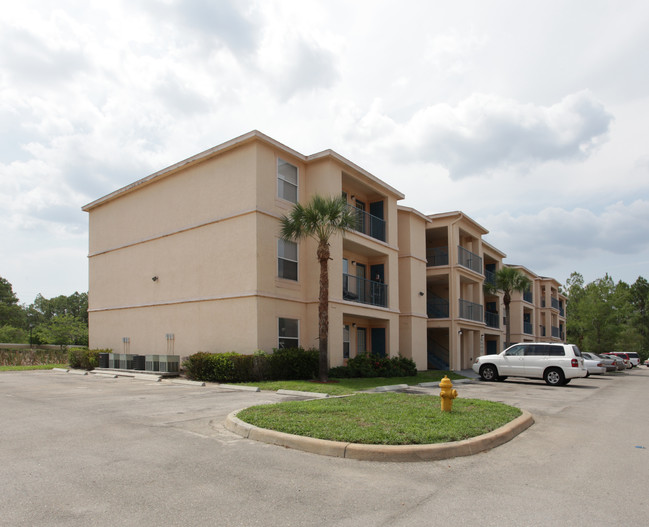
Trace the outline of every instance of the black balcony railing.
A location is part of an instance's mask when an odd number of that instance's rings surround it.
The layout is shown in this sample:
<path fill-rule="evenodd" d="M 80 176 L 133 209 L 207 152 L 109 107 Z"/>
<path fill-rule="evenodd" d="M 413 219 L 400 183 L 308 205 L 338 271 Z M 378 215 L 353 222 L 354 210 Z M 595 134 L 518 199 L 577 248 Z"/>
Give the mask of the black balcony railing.
<path fill-rule="evenodd" d="M 485 269 L 484 271 L 485 279 L 485 283 L 486 283 L 492 286 L 495 286 L 496 276 L 494 272 Z"/>
<path fill-rule="evenodd" d="M 354 230 L 370 236 L 381 241 L 386 241 L 386 221 L 380 218 L 351 205 L 347 205 L 348 209 L 353 213 L 356 219 L 356 224 Z"/>
<path fill-rule="evenodd" d="M 558 310 L 560 309 L 559 300 L 554 298 L 551 298 L 551 307 Z"/>
<path fill-rule="evenodd" d="M 468 250 L 461 246 L 458 246 L 458 264 L 475 271 L 477 273 L 482 274 L 483 270 L 482 258 L 476 254 Z"/>
<path fill-rule="evenodd" d="M 459 317 L 462 318 L 479 322 L 483 322 L 483 306 L 479 304 L 471 302 L 466 300 L 460 299 L 459 302 Z"/>
<path fill-rule="evenodd" d="M 449 300 L 439 297 L 435 295 L 429 295 L 427 302 L 427 313 L 429 318 L 449 318 Z"/>
<path fill-rule="evenodd" d="M 499 328 L 500 326 L 499 320 L 500 318 L 498 313 L 486 312 L 485 313 L 485 322 L 488 327 L 495 328 Z"/>
<path fill-rule="evenodd" d="M 523 325 L 523 331 L 526 335 L 527 334 L 533 335 L 533 327 L 532 323 L 528 322 L 524 322 Z"/>
<path fill-rule="evenodd" d="M 343 299 L 370 305 L 382 307 L 387 307 L 388 299 L 388 285 L 382 283 L 347 274 L 343 274 Z"/>
<path fill-rule="evenodd" d="M 428 267 L 439 266 L 444 266 L 449 264 L 448 247 L 436 247 L 434 248 L 426 248 L 427 265 Z"/>
<path fill-rule="evenodd" d="M 526 291 L 523 293 L 523 297 L 524 301 L 531 303 L 533 303 L 533 293 L 530 291 Z"/>
<path fill-rule="evenodd" d="M 560 328 L 558 327 L 552 326 L 551 330 L 552 332 L 552 337 L 556 338 L 560 338 Z"/>

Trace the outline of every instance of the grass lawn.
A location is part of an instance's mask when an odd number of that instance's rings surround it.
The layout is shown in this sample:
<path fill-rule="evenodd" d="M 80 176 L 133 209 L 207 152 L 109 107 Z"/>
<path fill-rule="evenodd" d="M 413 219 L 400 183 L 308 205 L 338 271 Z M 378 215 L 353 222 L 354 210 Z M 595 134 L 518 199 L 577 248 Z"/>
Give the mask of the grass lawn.
<path fill-rule="evenodd" d="M 446 374 L 451 380 L 464 378 L 463 376 L 452 372 L 440 371 L 426 371 L 424 372 L 418 372 L 417 376 L 385 378 L 384 377 L 370 378 L 332 379 L 333 382 L 325 384 L 309 381 L 276 381 L 241 383 L 235 383 L 244 385 L 257 386 L 263 390 L 271 390 L 275 391 L 281 389 L 326 393 L 330 395 L 348 395 L 360 391 L 368 390 L 380 386 L 400 384 L 416 385 L 420 383 L 440 381 Z"/>
<path fill-rule="evenodd" d="M 0 371 L 15 371 L 38 370 L 43 370 L 57 368 L 68 368 L 68 364 L 48 364 L 46 365 L 40 365 L 18 366 L 0 366 Z"/>
<path fill-rule="evenodd" d="M 292 434 L 330 440 L 367 444 L 404 445 L 441 443 L 461 440 L 477 436 L 494 430 L 522 414 L 520 410 L 501 403 L 472 399 L 454 399 L 452 412 L 441 412 L 439 396 L 387 393 L 368 394 L 360 393 L 352 396 L 305 401 L 295 401 L 252 407 L 239 412 L 238 417 L 245 422 L 264 428 Z"/>

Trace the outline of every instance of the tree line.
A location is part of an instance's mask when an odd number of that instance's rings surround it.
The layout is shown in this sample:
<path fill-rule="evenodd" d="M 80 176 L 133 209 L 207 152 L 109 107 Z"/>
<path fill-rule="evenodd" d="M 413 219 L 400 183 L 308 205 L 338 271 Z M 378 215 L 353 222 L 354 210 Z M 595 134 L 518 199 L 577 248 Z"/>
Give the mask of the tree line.
<path fill-rule="evenodd" d="M 608 274 L 585 285 L 582 274 L 573 272 L 566 282 L 563 292 L 568 298 L 566 310 L 567 341 L 577 345 L 581 350 L 597 353 L 612 351 L 638 352 L 644 359 L 649 358 L 649 282 L 641 276 L 631 285 L 621 281 L 615 282 Z"/>
<path fill-rule="evenodd" d="M 19 303 L 11 283 L 4 278 L 0 277 L 0 343 L 28 344 L 84 345 L 88 345 L 88 294 L 76 292 L 69 296 L 62 295 L 49 299 L 38 294 L 33 303 L 28 306 Z"/>

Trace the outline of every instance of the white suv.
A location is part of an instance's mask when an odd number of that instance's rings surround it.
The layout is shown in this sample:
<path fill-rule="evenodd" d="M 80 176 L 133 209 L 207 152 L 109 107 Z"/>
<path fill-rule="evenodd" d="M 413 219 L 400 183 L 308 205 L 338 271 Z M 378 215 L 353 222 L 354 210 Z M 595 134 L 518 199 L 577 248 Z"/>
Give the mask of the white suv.
<path fill-rule="evenodd" d="M 549 385 L 555 386 L 567 384 L 572 378 L 587 377 L 587 371 L 579 349 L 576 345 L 553 343 L 519 343 L 511 346 L 499 354 L 486 355 L 478 357 L 472 367 L 485 381 L 502 381 L 509 376 L 542 379 Z"/>

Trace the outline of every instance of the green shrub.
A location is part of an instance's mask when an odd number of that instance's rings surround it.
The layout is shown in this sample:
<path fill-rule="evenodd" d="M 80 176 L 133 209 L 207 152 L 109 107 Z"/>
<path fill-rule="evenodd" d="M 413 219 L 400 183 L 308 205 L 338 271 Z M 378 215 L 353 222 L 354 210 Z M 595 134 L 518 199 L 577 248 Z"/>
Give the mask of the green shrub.
<path fill-rule="evenodd" d="M 316 378 L 318 373 L 319 361 L 319 351 L 313 348 L 306 350 L 300 347 L 292 348 L 274 349 L 272 354 L 267 356 L 270 363 L 270 373 L 272 380 L 308 380 Z"/>
<path fill-rule="evenodd" d="M 370 354 L 362 354 L 348 360 L 347 366 L 336 367 L 329 370 L 329 376 L 333 378 L 385 377 L 396 377 L 417 376 L 416 364 L 411 359 L 400 356 L 391 358 L 385 357 L 380 357 Z"/>
<path fill-rule="evenodd" d="M 92 350 L 84 348 L 70 348 L 68 351 L 68 363 L 71 368 L 79 369 L 92 370 L 98 366 L 99 360 L 99 353 L 112 353 L 112 349 L 92 349 Z"/>
<path fill-rule="evenodd" d="M 195 380 L 210 382 L 233 382 L 235 378 L 236 369 L 234 361 L 231 359 L 238 354 L 232 353 L 215 353 L 199 352 L 190 356 L 183 361 L 183 367 L 188 378 Z"/>
<path fill-rule="evenodd" d="M 245 355 L 234 353 L 216 353 L 198 352 L 186 358 L 183 362 L 183 367 L 188 378 L 195 380 L 209 382 L 251 382 L 265 380 L 302 380 L 315 378 L 318 368 L 318 351 L 313 349 L 307 351 L 301 348 L 277 349 L 271 355 L 261 351 L 256 352 L 252 355 Z"/>

